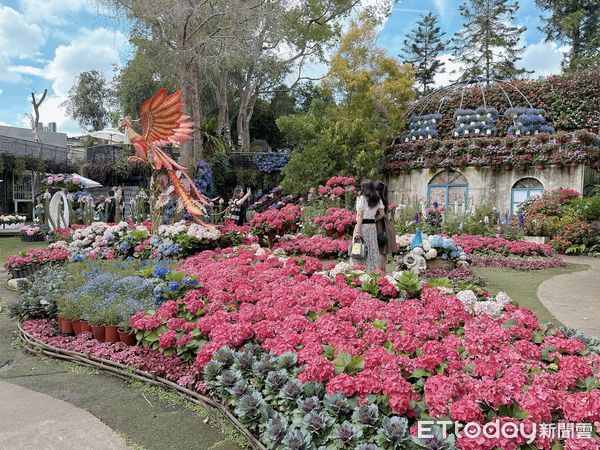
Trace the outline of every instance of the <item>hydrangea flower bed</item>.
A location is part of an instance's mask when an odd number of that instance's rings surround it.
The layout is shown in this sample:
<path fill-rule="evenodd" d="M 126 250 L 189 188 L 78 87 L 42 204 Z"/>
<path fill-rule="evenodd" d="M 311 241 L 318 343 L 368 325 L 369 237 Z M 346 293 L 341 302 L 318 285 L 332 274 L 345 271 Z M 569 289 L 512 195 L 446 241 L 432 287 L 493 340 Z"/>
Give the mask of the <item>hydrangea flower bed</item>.
<path fill-rule="evenodd" d="M 538 244 L 533 242 L 519 241 L 511 241 L 501 237 L 461 234 L 463 235 L 453 235 L 452 238 L 456 244 L 463 248 L 466 253 L 495 254 L 518 256 L 550 256 L 553 252 L 552 247 L 547 244 Z"/>
<path fill-rule="evenodd" d="M 292 438 L 304 443 L 303 449 L 326 444 L 345 427 L 343 435 L 357 438 L 348 448 L 379 448 L 402 448 L 379 441 L 380 429 L 397 415 L 405 416 L 409 427 L 421 418 L 449 418 L 454 421 L 534 423 L 566 421 L 591 423 L 600 420 L 600 355 L 589 351 L 581 340 L 567 337 L 558 329 L 541 327 L 533 313 L 508 303 L 506 297 L 494 300 L 504 308 L 476 308 L 471 294 L 462 299 L 425 286 L 419 298 L 402 301 L 383 301 L 349 285 L 344 274 L 319 273 L 323 263 L 310 258 L 278 258 L 264 250 L 228 249 L 204 252 L 182 262 L 181 269 L 196 275 L 203 286 L 189 292 L 181 299 L 164 303 L 155 313 L 139 313 L 130 320 L 140 339 L 167 353 L 180 354 L 187 352 L 193 367 L 205 374 L 201 387 L 220 397 L 247 426 L 263 436 L 263 442 L 273 448 Z M 258 343 L 264 352 L 271 352 L 289 361 L 283 366 L 271 356 L 254 360 L 253 371 L 264 365 L 264 378 L 253 377 L 250 383 L 239 360 L 250 357 L 221 350 L 225 346 L 238 350 L 250 342 Z M 460 449 L 517 449 L 523 438 L 473 440 L 459 434 L 456 441 Z M 326 395 L 366 405 L 354 417 L 340 416 L 341 423 L 329 422 Z M 291 405 L 292 413 L 286 412 L 285 399 L 279 396 L 296 379 L 301 383 L 316 383 L 320 392 Z M 596 448 L 593 440 L 566 443 L 566 448 Z M 535 443 L 536 448 L 550 449 L 554 443 L 540 437 Z M 377 417 L 366 432 L 363 414 Z M 393 284 L 389 277 L 379 277 L 376 282 Z M 270 391 L 261 390 L 268 383 Z M 297 368 L 290 360 L 297 359 Z"/>
<path fill-rule="evenodd" d="M 319 258 L 337 257 L 347 255 L 348 252 L 349 240 L 343 238 L 335 239 L 319 236 L 307 237 L 300 235 L 288 239 L 282 238 L 272 246 L 273 249 L 282 249 L 286 254 L 302 255 L 306 255 Z"/>
<path fill-rule="evenodd" d="M 34 248 L 27 250 L 23 255 L 13 255 L 8 257 L 4 267 L 10 269 L 16 269 L 34 264 L 42 264 L 66 261 L 70 256 L 70 252 L 59 248 Z"/>
<path fill-rule="evenodd" d="M 566 266 L 565 262 L 561 257 L 556 255 L 547 257 L 517 257 L 497 255 L 474 255 L 472 258 L 473 265 L 479 267 L 492 267 L 517 270 L 539 270 Z"/>

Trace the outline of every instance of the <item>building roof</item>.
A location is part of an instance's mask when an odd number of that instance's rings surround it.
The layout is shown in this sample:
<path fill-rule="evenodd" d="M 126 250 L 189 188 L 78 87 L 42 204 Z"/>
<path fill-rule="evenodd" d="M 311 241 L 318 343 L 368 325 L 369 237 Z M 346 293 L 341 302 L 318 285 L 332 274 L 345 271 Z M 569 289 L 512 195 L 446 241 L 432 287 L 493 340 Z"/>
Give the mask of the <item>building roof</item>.
<path fill-rule="evenodd" d="M 27 141 L 35 142 L 32 130 L 29 128 L 23 128 L 0 125 L 0 136 L 4 136 Z M 38 134 L 42 142 L 45 144 L 66 148 L 68 147 L 67 142 L 67 133 L 54 132 L 38 130 Z"/>

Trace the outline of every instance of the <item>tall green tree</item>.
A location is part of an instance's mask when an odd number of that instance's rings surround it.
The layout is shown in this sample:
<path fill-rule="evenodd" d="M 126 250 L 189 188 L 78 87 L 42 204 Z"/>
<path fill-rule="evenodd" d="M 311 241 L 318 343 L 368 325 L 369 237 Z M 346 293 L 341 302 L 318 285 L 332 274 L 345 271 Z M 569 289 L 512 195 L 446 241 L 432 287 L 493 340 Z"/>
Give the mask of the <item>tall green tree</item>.
<path fill-rule="evenodd" d="M 462 4 L 459 8 L 460 13 L 464 21 L 463 28 L 456 33 L 452 40 L 454 61 L 459 62 L 464 69 L 463 79 L 474 77 L 497 78 L 504 79 L 513 78 L 529 72 L 522 68 L 517 68 L 516 63 L 520 58 L 525 48 L 520 43 L 521 35 L 527 28 L 513 25 L 518 9 L 518 3 L 507 0 L 470 0 L 469 3 Z"/>
<path fill-rule="evenodd" d="M 328 103 L 323 99 L 314 99 L 307 113 L 281 117 L 276 121 L 286 140 L 294 149 L 290 162 L 284 170 L 283 188 L 292 193 L 304 194 L 309 187 L 323 181 L 332 175 L 337 174 L 359 177 L 373 177 L 379 174 L 379 159 L 382 154 L 382 149 L 400 129 L 407 102 L 413 98 L 413 74 L 410 66 L 401 64 L 377 45 L 377 32 L 378 22 L 369 15 L 362 14 L 357 21 L 352 21 L 348 30 L 341 39 L 339 48 L 332 58 L 330 68 L 323 82 L 323 86 L 336 101 Z"/>
<path fill-rule="evenodd" d="M 546 40 L 557 40 L 570 45 L 570 50 L 562 64 L 567 71 L 600 66 L 600 1 L 596 0 L 536 0 L 537 6 L 550 13 L 542 16 L 545 25 L 540 28 L 546 35 Z"/>
<path fill-rule="evenodd" d="M 429 87 L 433 82 L 435 75 L 444 71 L 444 64 L 439 58 L 439 54 L 445 50 L 445 43 L 442 39 L 446 33 L 442 32 L 436 16 L 430 12 L 426 15 L 422 15 L 415 28 L 411 30 L 404 41 L 404 47 L 401 56 L 406 64 L 411 64 L 415 69 L 415 79 L 421 88 L 423 95 L 429 91 Z"/>
<path fill-rule="evenodd" d="M 151 98 L 160 88 L 165 88 L 172 92 L 178 88 L 178 75 L 176 66 L 172 64 L 165 64 L 163 60 L 175 60 L 175 53 L 171 47 L 164 44 L 163 40 L 154 38 L 156 32 L 138 21 L 134 23 L 130 32 L 130 43 L 135 48 L 133 57 L 115 72 L 112 82 L 116 102 L 121 114 L 135 119 L 139 119 L 139 109 L 144 100 Z"/>
<path fill-rule="evenodd" d="M 74 85 L 70 90 L 66 101 L 62 104 L 66 109 L 67 114 L 72 118 L 77 121 L 82 128 L 88 131 L 94 131 L 103 129 L 106 125 L 109 119 L 109 114 L 108 105 L 110 100 L 111 92 L 103 75 L 99 72 L 95 70 L 83 72 L 78 76 Z"/>

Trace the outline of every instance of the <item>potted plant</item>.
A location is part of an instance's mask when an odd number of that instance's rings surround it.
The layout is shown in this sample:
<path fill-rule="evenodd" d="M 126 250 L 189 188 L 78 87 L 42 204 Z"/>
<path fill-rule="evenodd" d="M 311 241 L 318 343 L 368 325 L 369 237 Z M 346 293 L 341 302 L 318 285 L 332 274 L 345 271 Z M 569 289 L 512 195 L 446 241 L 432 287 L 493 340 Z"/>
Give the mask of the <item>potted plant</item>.
<path fill-rule="evenodd" d="M 105 341 L 113 343 L 119 342 L 118 325 L 121 321 L 121 317 L 118 306 L 115 301 L 107 306 L 105 308 L 102 315 L 105 333 Z"/>
<path fill-rule="evenodd" d="M 129 346 L 136 345 L 136 341 L 135 334 L 133 333 L 128 321 L 127 319 L 126 321 L 122 321 L 119 325 L 118 330 L 119 340 Z"/>
<path fill-rule="evenodd" d="M 96 308 L 89 316 L 88 322 L 91 327 L 93 337 L 100 342 L 105 342 L 105 333 L 104 320 L 103 316 L 102 311 Z"/>

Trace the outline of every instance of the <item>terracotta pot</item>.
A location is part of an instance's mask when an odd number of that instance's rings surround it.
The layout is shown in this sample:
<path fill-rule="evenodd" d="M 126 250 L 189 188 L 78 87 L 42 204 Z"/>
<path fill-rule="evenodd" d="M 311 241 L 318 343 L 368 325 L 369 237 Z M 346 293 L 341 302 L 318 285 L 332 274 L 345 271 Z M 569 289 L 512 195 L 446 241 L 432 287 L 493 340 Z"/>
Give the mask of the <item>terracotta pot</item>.
<path fill-rule="evenodd" d="M 57 315 L 56 319 L 57 321 L 58 331 L 61 332 L 62 332 L 62 325 L 63 317 L 61 315 Z"/>
<path fill-rule="evenodd" d="M 279 236 L 284 236 L 285 234 L 285 228 L 281 227 L 283 228 L 281 228 L 278 230 Z"/>
<path fill-rule="evenodd" d="M 124 331 L 118 330 L 119 340 L 129 346 L 133 346 L 136 345 L 136 339 L 134 333 L 128 331 Z"/>
<path fill-rule="evenodd" d="M 72 324 L 72 320 L 64 318 L 63 317 L 62 322 L 61 330 L 63 334 L 73 334 L 74 332 Z"/>
<path fill-rule="evenodd" d="M 81 322 L 78 318 L 77 320 L 72 320 L 72 325 L 75 335 L 77 335 L 81 334 Z"/>
<path fill-rule="evenodd" d="M 339 238 L 343 238 L 345 235 L 345 231 L 338 231 L 340 230 L 337 231 L 338 237 Z"/>
<path fill-rule="evenodd" d="M 93 337 L 97 340 L 101 342 L 105 342 L 105 327 L 103 326 L 91 326 L 92 330 Z"/>
<path fill-rule="evenodd" d="M 92 329 L 88 322 L 85 320 L 80 320 L 80 324 L 81 332 L 92 332 Z"/>
<path fill-rule="evenodd" d="M 108 342 L 114 343 L 119 342 L 118 327 L 116 326 L 105 326 L 105 341 Z"/>
<path fill-rule="evenodd" d="M 296 223 L 291 223 L 290 226 L 290 230 L 292 233 L 297 231 L 298 226 L 297 225 Z"/>

